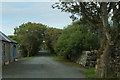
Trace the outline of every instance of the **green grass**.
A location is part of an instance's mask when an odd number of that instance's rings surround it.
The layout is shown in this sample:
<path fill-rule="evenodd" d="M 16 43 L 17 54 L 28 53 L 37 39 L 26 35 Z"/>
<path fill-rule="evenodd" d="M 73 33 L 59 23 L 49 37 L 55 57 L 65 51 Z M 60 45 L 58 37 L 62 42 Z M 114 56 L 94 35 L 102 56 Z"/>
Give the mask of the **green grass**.
<path fill-rule="evenodd" d="M 115 75 L 117 74 L 112 73 L 110 74 L 108 74 L 108 78 L 116 78 L 120 78 L 120 73 L 118 77 Z"/>
<path fill-rule="evenodd" d="M 95 75 L 95 68 L 86 68 L 86 70 L 83 70 L 83 71 L 79 71 L 86 75 L 87 78 L 100 78 L 99 76 Z M 73 66 L 79 66 L 79 67 L 83 67 L 83 66 L 74 62 L 71 62 L 72 61 L 67 60 L 59 56 L 53 56 L 52 58 L 53 58 L 53 60 L 59 61 L 63 63 L 68 64 Z M 85 67 L 84 68 L 85 68 Z"/>
<path fill-rule="evenodd" d="M 84 66 L 85 70 L 79 71 L 84 74 L 86 74 L 84 75 L 88 78 L 101 78 L 101 77 L 96 75 L 95 72 L 95 68 L 93 67 L 89 68 L 91 67 L 85 67 Z M 63 58 L 64 57 L 56 56 L 52 56 L 52 59 L 63 63 L 66 64 L 73 66 L 83 67 L 83 66 L 74 62 L 72 62 L 68 60 Z M 114 80 L 115 80 L 114 77 L 109 77 L 112 78 Z M 112 80 L 110 79 L 103 79 L 106 80 Z M 118 80 L 117 78 L 116 80 Z M 112 73 L 112 75 L 113 75 L 113 74 Z"/>
<path fill-rule="evenodd" d="M 52 56 L 53 60 L 62 61 L 66 60 L 62 57 L 58 56 L 57 56 Z"/>
<path fill-rule="evenodd" d="M 29 57 L 21 57 L 17 59 L 33 59 L 35 57 L 33 56 Z"/>
<path fill-rule="evenodd" d="M 56 56 L 52 56 L 52 59 L 63 63 L 66 64 L 73 66 L 84 67 L 81 65 L 76 63 L 63 58 L 64 57 Z"/>
<path fill-rule="evenodd" d="M 86 75 L 87 78 L 101 78 L 101 77 L 96 75 L 95 72 L 95 68 L 89 68 L 85 71 L 82 72 Z M 109 74 L 109 76 L 103 80 L 118 80 L 118 77 L 115 77 L 115 74 Z"/>
<path fill-rule="evenodd" d="M 86 75 L 87 78 L 101 78 L 95 74 L 95 68 L 89 68 L 85 71 L 82 72 Z"/>

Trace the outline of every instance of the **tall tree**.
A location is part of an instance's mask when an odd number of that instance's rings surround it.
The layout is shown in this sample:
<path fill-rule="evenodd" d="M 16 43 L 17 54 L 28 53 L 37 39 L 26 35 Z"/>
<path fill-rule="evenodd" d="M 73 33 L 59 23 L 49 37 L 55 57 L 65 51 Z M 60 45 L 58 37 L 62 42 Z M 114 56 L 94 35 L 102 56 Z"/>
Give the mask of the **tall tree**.
<path fill-rule="evenodd" d="M 110 53 L 113 51 L 111 51 L 114 47 L 118 41 L 120 37 L 120 2 L 76 2 L 78 1 L 74 2 L 64 2 L 61 0 L 62 1 L 53 5 L 53 8 L 57 8 L 62 10 L 60 11 L 63 11 L 68 12 L 72 14 L 71 17 L 74 21 L 75 20 L 78 18 L 82 20 L 80 21 L 86 22 L 93 27 L 93 31 L 94 30 L 96 34 L 98 34 L 101 39 L 102 39 L 101 42 L 101 46 L 99 50 L 97 62 L 96 69 L 96 74 L 100 75 L 102 77 L 107 77 L 110 70 L 109 69 L 109 59 Z M 78 16 L 80 17 L 76 17 L 76 15 Z"/>
<path fill-rule="evenodd" d="M 55 50 L 54 47 L 55 49 L 55 44 L 56 44 L 58 39 L 62 32 L 62 29 L 50 28 L 48 27 L 44 32 L 45 35 L 44 40 L 45 38 L 46 49 L 50 52 L 48 53 L 55 54 L 56 54 Z"/>
<path fill-rule="evenodd" d="M 44 35 L 44 32 L 46 28 L 46 26 L 42 24 L 37 23 L 33 23 L 29 22 L 21 25 L 17 28 L 15 28 L 14 36 L 15 36 L 17 41 L 19 44 L 20 49 L 25 53 L 28 53 L 24 55 L 28 56 L 31 56 L 36 54 L 40 49 L 40 45 L 42 44 Z"/>

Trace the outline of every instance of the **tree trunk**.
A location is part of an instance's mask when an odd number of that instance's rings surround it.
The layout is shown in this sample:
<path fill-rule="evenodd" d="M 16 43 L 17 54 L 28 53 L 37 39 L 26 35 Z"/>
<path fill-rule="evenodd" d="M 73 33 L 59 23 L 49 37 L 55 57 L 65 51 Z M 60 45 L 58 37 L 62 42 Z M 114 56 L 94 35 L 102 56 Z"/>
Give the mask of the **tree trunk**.
<path fill-rule="evenodd" d="M 31 56 L 32 46 L 29 46 L 27 49 L 27 57 L 30 57 Z"/>
<path fill-rule="evenodd" d="M 104 46 L 104 49 L 103 46 L 100 48 L 103 48 L 102 51 L 98 51 L 101 52 L 98 54 L 100 54 L 97 60 L 96 70 L 96 74 L 102 77 L 102 78 L 106 78 L 108 75 L 110 71 L 110 67 L 109 62 L 110 60 L 109 59 L 111 50 L 113 50 L 114 46 L 115 45 L 112 45 L 107 42 Z"/>
<path fill-rule="evenodd" d="M 27 55 L 28 58 L 30 55 L 30 50 L 28 48 L 27 52 L 28 50 Z"/>
<path fill-rule="evenodd" d="M 108 3 L 101 3 L 101 7 L 102 13 L 100 14 L 102 14 L 101 18 L 102 16 L 103 27 L 103 31 L 105 35 L 105 40 L 100 49 L 98 54 L 100 54 L 98 56 L 96 68 L 96 74 L 102 77 L 102 78 L 106 78 L 108 74 L 109 70 L 109 60 L 110 62 L 109 57 L 111 50 L 111 49 L 113 45 L 114 44 L 110 44 L 112 43 L 111 39 L 111 35 L 109 33 L 108 26 L 109 28 L 108 19 L 107 4 Z"/>

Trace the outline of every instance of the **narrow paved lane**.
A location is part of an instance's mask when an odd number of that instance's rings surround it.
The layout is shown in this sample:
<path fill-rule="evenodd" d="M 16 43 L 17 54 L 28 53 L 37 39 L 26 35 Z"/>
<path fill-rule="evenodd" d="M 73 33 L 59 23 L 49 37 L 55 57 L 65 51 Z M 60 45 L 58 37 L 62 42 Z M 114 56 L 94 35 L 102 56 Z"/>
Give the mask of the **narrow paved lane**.
<path fill-rule="evenodd" d="M 81 72 L 80 74 L 80 70 L 83 68 L 68 65 L 60 63 L 60 62 L 55 61 L 50 57 L 34 57 L 36 58 L 28 59 L 22 59 L 17 62 L 15 62 L 11 64 L 10 64 L 7 66 L 3 67 L 3 78 L 83 78 L 85 77 Z"/>

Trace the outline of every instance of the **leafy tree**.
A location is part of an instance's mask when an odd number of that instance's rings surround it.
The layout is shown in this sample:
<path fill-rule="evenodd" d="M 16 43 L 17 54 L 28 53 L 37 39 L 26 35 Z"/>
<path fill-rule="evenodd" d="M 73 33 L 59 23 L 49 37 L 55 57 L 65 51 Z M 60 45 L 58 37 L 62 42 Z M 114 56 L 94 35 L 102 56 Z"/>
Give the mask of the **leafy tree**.
<path fill-rule="evenodd" d="M 64 29 L 62 34 L 59 38 L 56 45 L 56 50 L 58 53 L 58 54 L 67 58 L 70 59 L 76 58 L 75 56 L 81 55 L 78 53 L 81 53 L 81 51 L 91 50 L 95 50 L 99 48 L 99 41 L 96 37 L 96 36 L 91 30 L 91 28 L 86 25 L 81 24 L 77 22 L 74 22 L 74 23 L 68 26 L 68 27 Z"/>
<path fill-rule="evenodd" d="M 14 40 L 16 40 L 16 37 L 13 35 L 9 35 L 7 36 Z"/>
<path fill-rule="evenodd" d="M 54 4 L 53 7 L 53 8 L 57 8 L 62 10 L 60 11 L 64 11 L 72 14 L 71 18 L 74 20 L 79 17 L 76 17 L 76 15 L 78 15 L 82 21 L 89 23 L 89 25 L 91 25 L 96 33 L 100 35 L 97 36 L 100 36 L 101 42 L 101 47 L 99 48 L 99 52 L 97 61 L 96 70 L 96 74 L 100 75 L 102 77 L 107 77 L 109 72 L 110 72 L 109 61 L 110 61 L 108 57 L 109 57 L 112 51 L 110 50 L 113 50 L 114 46 L 116 46 L 116 45 L 120 38 L 120 5 L 120 1 L 118 0 L 119 2 L 76 2 L 78 1 L 74 2 L 63 2 L 63 0 L 60 1 L 62 2 Z"/>
<path fill-rule="evenodd" d="M 40 45 L 42 44 L 44 35 L 44 32 L 46 28 L 46 26 L 42 24 L 37 23 L 33 23 L 29 22 L 21 25 L 17 28 L 15 28 L 14 37 L 15 35 L 16 39 L 19 44 L 20 49 L 24 52 L 26 56 L 31 56 L 36 54 L 40 49 Z"/>
<path fill-rule="evenodd" d="M 47 49 L 49 53 L 54 54 L 56 54 L 55 49 L 54 51 L 55 45 L 58 39 L 61 34 L 62 30 L 61 29 L 51 28 L 48 27 L 45 31 L 44 33 L 45 35 L 44 40 L 45 38 L 45 42 L 46 48 Z"/>

